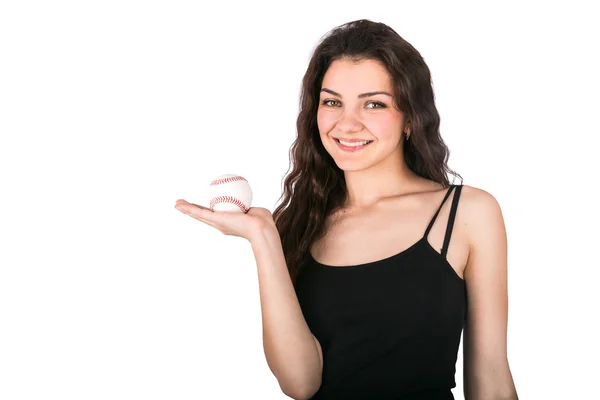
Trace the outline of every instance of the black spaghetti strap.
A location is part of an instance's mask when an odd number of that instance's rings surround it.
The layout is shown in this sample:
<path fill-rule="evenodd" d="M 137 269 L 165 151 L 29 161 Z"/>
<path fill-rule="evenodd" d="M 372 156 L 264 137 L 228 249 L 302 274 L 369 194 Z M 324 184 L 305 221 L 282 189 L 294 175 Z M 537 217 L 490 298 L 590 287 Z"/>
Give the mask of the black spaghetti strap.
<path fill-rule="evenodd" d="M 425 232 L 424 237 L 427 238 L 428 234 L 434 223 L 442 207 L 448 198 L 452 190 L 456 185 L 450 185 L 450 187 L 447 192 L 444 198 L 433 217 L 430 222 Z"/>
<path fill-rule="evenodd" d="M 462 184 L 456 187 L 455 193 L 452 202 L 446 233 L 442 250 L 441 254 L 445 259 L 448 249 L 450 240 L 455 218 L 456 213 L 460 194 L 462 188 Z"/>

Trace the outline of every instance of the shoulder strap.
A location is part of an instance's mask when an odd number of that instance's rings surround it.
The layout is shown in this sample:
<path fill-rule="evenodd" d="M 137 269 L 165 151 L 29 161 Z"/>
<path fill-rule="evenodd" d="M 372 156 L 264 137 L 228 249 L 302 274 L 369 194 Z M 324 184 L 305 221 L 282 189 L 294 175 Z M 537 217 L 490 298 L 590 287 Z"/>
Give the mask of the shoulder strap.
<path fill-rule="evenodd" d="M 445 237 L 444 242 L 441 254 L 445 259 L 447 252 L 453 227 L 457 208 L 460 194 L 462 188 L 462 184 L 456 187 L 455 193 L 453 199 L 451 208 Z"/>
<path fill-rule="evenodd" d="M 424 235 L 425 239 L 428 236 L 429 232 L 433 225 L 442 207 L 448 198 L 452 190 L 455 186 L 456 185 L 450 185 L 450 188 L 448 189 L 446 194 L 444 198 L 433 217 L 429 223 Z"/>

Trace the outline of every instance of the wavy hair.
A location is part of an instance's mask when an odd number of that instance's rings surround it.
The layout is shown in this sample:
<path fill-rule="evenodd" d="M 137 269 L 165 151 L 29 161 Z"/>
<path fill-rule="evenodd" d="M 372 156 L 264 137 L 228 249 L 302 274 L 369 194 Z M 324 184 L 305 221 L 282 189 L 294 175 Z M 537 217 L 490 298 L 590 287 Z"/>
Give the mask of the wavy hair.
<path fill-rule="evenodd" d="M 449 186 L 448 173 L 458 175 L 447 167 L 449 151 L 439 133 L 440 117 L 436 108 L 430 71 L 423 58 L 415 48 L 385 24 L 363 19 L 337 26 L 324 36 L 314 50 L 302 82 L 299 113 L 296 124 L 297 136 L 290 149 L 290 166 L 283 182 L 284 190 L 273 213 L 273 217 L 281 238 L 283 250 L 290 275 L 294 284 L 301 268 L 308 256 L 311 244 L 325 234 L 325 222 L 328 215 L 342 207 L 347 199 L 346 185 L 343 171 L 337 166 L 322 144 L 317 124 L 317 113 L 323 76 L 332 62 L 339 59 L 362 60 L 376 60 L 382 63 L 390 74 L 397 108 L 404 113 L 411 126 L 411 139 L 404 144 L 404 155 L 407 166 L 418 176 Z"/>

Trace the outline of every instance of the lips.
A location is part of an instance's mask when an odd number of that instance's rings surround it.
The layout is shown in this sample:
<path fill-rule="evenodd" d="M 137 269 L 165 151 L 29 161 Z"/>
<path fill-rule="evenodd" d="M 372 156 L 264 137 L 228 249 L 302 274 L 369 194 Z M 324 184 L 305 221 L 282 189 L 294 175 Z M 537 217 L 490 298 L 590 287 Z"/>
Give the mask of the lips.
<path fill-rule="evenodd" d="M 345 142 L 353 143 L 357 142 L 366 141 L 368 142 L 373 140 L 363 139 L 347 139 L 335 137 L 333 138 L 338 141 L 341 140 Z"/>
<path fill-rule="evenodd" d="M 366 142 L 366 144 L 360 145 L 346 145 L 342 143 L 341 143 L 340 139 L 334 138 L 334 140 L 339 148 L 344 151 L 347 152 L 355 152 L 363 149 L 370 145 L 373 141 L 366 141 L 358 139 L 350 140 L 348 141 L 344 140 L 344 142 L 349 143 Z"/>

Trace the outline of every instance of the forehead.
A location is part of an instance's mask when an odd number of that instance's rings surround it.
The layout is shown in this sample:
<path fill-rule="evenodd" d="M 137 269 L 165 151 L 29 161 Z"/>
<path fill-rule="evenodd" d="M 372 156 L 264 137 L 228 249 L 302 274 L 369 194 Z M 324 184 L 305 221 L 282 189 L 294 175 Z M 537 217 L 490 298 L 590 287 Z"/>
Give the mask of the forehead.
<path fill-rule="evenodd" d="M 355 61 L 344 59 L 340 59 L 332 62 L 325 74 L 323 79 L 322 86 L 341 93 L 359 93 L 376 90 L 382 90 L 391 91 L 391 76 L 383 64 L 375 60 L 367 60 Z"/>

